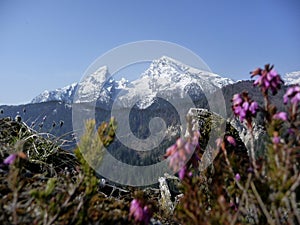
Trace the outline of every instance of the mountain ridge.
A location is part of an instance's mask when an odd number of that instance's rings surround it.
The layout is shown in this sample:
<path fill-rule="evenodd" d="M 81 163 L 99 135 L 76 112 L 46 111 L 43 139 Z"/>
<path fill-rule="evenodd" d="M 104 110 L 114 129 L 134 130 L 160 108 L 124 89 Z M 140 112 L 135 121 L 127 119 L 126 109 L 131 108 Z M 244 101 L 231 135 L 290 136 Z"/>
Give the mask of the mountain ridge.
<path fill-rule="evenodd" d="M 59 101 L 68 104 L 90 102 L 98 102 L 103 107 L 109 109 L 114 104 L 120 107 L 125 107 L 130 108 L 135 104 L 139 109 L 144 109 L 152 105 L 157 97 L 159 97 L 169 100 L 172 98 L 185 98 L 187 93 L 194 100 L 204 97 L 203 95 L 212 93 L 218 89 L 237 82 L 233 80 L 208 71 L 204 71 L 187 65 L 177 60 L 167 56 L 162 56 L 161 58 L 153 60 L 149 67 L 137 79 L 130 81 L 124 78 L 117 80 L 110 76 L 107 66 L 100 67 L 97 71 L 85 77 L 78 83 L 73 83 L 70 85 L 51 91 L 46 90 L 32 100 L 31 103 L 37 103 L 53 101 Z M 300 70 L 286 74 L 282 77 L 286 85 L 300 84 Z"/>
<path fill-rule="evenodd" d="M 51 91 L 45 91 L 33 99 L 31 103 L 37 103 L 51 101 L 59 101 L 70 104 L 74 103 L 99 101 L 106 105 L 110 102 L 114 102 L 117 98 L 122 106 L 128 106 L 129 102 L 136 102 L 140 108 L 146 108 L 153 102 L 155 97 L 162 96 L 168 99 L 174 95 L 182 97 L 188 92 L 195 92 L 195 90 L 200 90 L 205 93 L 212 93 L 217 89 L 235 82 L 231 79 L 222 77 L 209 71 L 204 71 L 187 65 L 167 56 L 164 56 L 158 59 L 153 60 L 148 69 L 141 74 L 140 78 L 134 80 L 130 82 L 124 78 L 117 80 L 111 78 L 106 66 L 100 68 L 94 73 L 85 77 L 78 83 L 74 83 L 68 86 Z"/>

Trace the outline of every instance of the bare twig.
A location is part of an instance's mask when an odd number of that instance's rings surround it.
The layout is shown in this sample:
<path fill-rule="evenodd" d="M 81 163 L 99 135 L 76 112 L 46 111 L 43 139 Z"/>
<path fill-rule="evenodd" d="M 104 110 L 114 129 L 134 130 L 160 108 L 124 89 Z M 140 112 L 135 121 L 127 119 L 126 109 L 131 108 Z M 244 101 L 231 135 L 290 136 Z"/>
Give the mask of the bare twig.
<path fill-rule="evenodd" d="M 263 212 L 267 219 L 267 220 L 270 225 L 275 225 L 275 224 L 269 213 L 264 204 L 257 191 L 254 182 L 253 184 L 253 180 L 250 185 L 251 185 L 251 188 L 261 208 Z"/>
<path fill-rule="evenodd" d="M 249 172 L 248 177 L 245 188 L 244 187 L 243 192 L 241 200 L 241 205 L 247 197 L 247 192 L 249 188 L 250 183 L 252 176 L 251 172 L 250 174 Z M 238 209 L 234 216 L 233 217 L 232 221 L 231 221 L 230 225 L 234 225 L 235 224 L 237 219 L 240 212 L 240 207 L 238 207 Z M 238 181 L 237 183 L 239 183 Z"/>
<path fill-rule="evenodd" d="M 297 220 L 298 224 L 300 224 L 300 217 L 299 212 L 300 214 L 300 209 L 298 209 L 296 201 L 296 194 L 293 192 L 291 195 L 290 201 L 291 203 L 292 208 L 294 212 L 294 214 Z"/>

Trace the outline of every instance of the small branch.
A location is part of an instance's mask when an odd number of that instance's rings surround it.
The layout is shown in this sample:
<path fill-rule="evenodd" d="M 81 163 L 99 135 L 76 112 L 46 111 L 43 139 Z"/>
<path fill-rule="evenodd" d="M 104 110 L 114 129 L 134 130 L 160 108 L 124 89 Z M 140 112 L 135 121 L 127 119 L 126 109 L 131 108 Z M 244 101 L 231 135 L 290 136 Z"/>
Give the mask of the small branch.
<path fill-rule="evenodd" d="M 292 208 L 294 212 L 294 214 L 298 222 L 299 225 L 300 223 L 300 216 L 298 212 L 299 212 L 299 208 L 298 210 L 296 200 L 296 195 L 294 192 L 291 194 L 291 198 L 290 200 Z"/>
<path fill-rule="evenodd" d="M 13 213 L 12 217 L 13 215 L 13 222 L 14 224 L 18 224 L 17 208 L 18 195 L 18 191 L 16 190 L 14 190 L 13 193 L 13 201 L 12 203 Z"/>
<path fill-rule="evenodd" d="M 267 219 L 267 220 L 270 225 L 275 225 L 275 224 L 269 213 L 264 204 L 261 198 L 260 199 L 260 195 L 259 195 L 253 182 L 251 182 L 251 188 L 261 208 L 263 212 Z"/>
<path fill-rule="evenodd" d="M 272 205 L 272 209 L 274 212 L 274 213 L 276 224 L 280 224 L 280 222 L 278 212 L 275 206 L 274 205 L 273 203 Z"/>
<path fill-rule="evenodd" d="M 253 128 L 252 126 L 250 130 L 251 136 L 251 140 L 250 145 L 251 143 L 250 150 L 250 154 L 251 162 L 253 167 L 254 173 L 257 179 L 258 177 L 259 179 L 259 175 L 257 169 L 255 154 L 254 147 L 254 141 Z"/>
<path fill-rule="evenodd" d="M 288 148 L 286 151 L 285 160 L 285 166 L 284 170 L 285 169 L 283 177 L 283 182 L 284 184 L 287 180 L 287 177 L 290 165 L 290 159 L 291 149 Z M 284 150 L 283 152 L 285 152 Z"/>
<path fill-rule="evenodd" d="M 81 208 L 84 203 L 84 202 L 83 198 L 81 198 L 77 208 L 76 209 L 76 210 L 73 216 L 72 223 L 74 223 Z"/>
<path fill-rule="evenodd" d="M 299 185 L 300 183 L 300 174 L 299 174 L 296 180 L 292 186 L 291 185 L 290 192 L 294 192 Z"/>
<path fill-rule="evenodd" d="M 246 198 L 246 195 L 249 188 L 250 183 L 252 176 L 252 175 L 253 174 L 249 173 L 245 188 L 243 190 L 243 194 L 242 196 L 240 205 L 243 203 Z M 239 206 L 237 211 L 234 216 L 230 224 L 230 225 L 234 225 L 235 224 L 238 217 L 238 215 L 240 211 L 240 207 L 241 206 Z M 239 183 L 238 181 L 237 183 Z"/>

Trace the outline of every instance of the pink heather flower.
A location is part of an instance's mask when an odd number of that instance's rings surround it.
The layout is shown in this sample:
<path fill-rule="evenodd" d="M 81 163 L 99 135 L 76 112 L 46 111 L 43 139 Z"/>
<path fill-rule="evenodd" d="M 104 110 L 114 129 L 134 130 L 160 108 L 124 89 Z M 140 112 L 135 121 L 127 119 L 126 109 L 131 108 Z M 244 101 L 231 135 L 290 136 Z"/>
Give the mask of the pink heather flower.
<path fill-rule="evenodd" d="M 141 202 L 139 200 L 135 199 L 133 199 L 130 205 L 130 212 L 129 216 L 132 217 L 134 217 L 134 220 L 137 222 L 142 222 L 145 224 L 149 224 L 151 217 L 151 213 L 148 206 L 143 206 Z"/>
<path fill-rule="evenodd" d="M 273 136 L 272 140 L 273 144 L 277 145 L 278 144 L 280 143 L 280 138 L 277 131 L 276 130 L 273 134 Z"/>
<path fill-rule="evenodd" d="M 199 144 L 200 132 L 198 131 L 194 131 L 192 139 L 192 143 L 195 147 L 196 146 Z"/>
<path fill-rule="evenodd" d="M 135 221 L 142 221 L 143 219 L 143 209 L 139 200 L 135 199 L 133 199 L 130 205 L 130 212 L 129 216 L 133 216 Z"/>
<path fill-rule="evenodd" d="M 180 180 L 183 180 L 187 171 L 187 169 L 185 165 L 184 167 L 182 167 L 179 171 L 178 175 L 179 175 Z"/>
<path fill-rule="evenodd" d="M 238 181 L 240 181 L 241 177 L 239 173 L 238 172 L 235 176 L 235 180 Z"/>
<path fill-rule="evenodd" d="M 256 114 L 256 113 L 258 109 L 258 103 L 253 101 L 250 105 L 249 110 L 253 115 Z"/>
<path fill-rule="evenodd" d="M 150 214 L 152 214 L 149 209 L 148 206 L 144 206 L 143 211 L 143 220 L 144 224 L 149 224 L 150 220 L 152 215 Z"/>
<path fill-rule="evenodd" d="M 8 165 L 12 164 L 15 160 L 17 156 L 17 154 L 10 154 L 3 162 L 3 163 Z"/>
<path fill-rule="evenodd" d="M 236 211 L 238 210 L 237 205 L 235 203 L 231 202 L 230 205 L 230 207 Z"/>
<path fill-rule="evenodd" d="M 243 101 L 242 107 L 244 111 L 247 111 L 249 108 L 249 102 L 245 101 L 244 103 Z"/>
<path fill-rule="evenodd" d="M 186 142 L 184 146 L 185 149 L 187 154 L 191 154 L 194 150 L 195 149 L 195 145 L 191 144 L 193 143 L 187 142 Z"/>
<path fill-rule="evenodd" d="M 183 138 L 179 138 L 176 142 L 177 147 L 179 148 L 183 147 L 184 143 L 185 145 L 185 140 L 184 142 Z"/>
<path fill-rule="evenodd" d="M 243 101 L 240 94 L 237 94 L 233 95 L 232 102 L 233 100 L 233 105 L 240 105 Z"/>
<path fill-rule="evenodd" d="M 275 144 L 279 144 L 280 142 L 280 138 L 277 136 L 275 136 L 272 138 L 272 142 Z"/>
<path fill-rule="evenodd" d="M 177 150 L 177 145 L 175 144 L 171 146 L 166 150 L 166 152 L 165 156 L 167 157 L 173 155 Z"/>
<path fill-rule="evenodd" d="M 245 120 L 246 115 L 246 111 L 240 106 L 238 106 L 234 108 L 234 112 L 237 117 L 238 115 L 240 119 L 243 123 L 244 118 Z"/>
<path fill-rule="evenodd" d="M 175 144 L 173 145 L 167 149 L 165 156 L 166 157 L 168 157 L 169 161 L 169 165 L 175 172 L 179 170 L 179 168 L 183 167 L 185 162 L 184 162 L 186 158 L 185 155 L 184 149 L 180 148 L 177 147 L 177 144 Z"/>
<path fill-rule="evenodd" d="M 287 121 L 288 117 L 286 112 L 279 112 L 273 115 L 273 119 L 274 119 L 280 120 Z"/>
<path fill-rule="evenodd" d="M 300 86 L 295 86 L 288 88 L 288 89 L 283 98 L 284 104 L 287 104 L 288 102 L 289 99 L 291 103 L 296 105 L 296 103 L 297 105 L 299 101 L 300 103 Z"/>
<path fill-rule="evenodd" d="M 227 138 L 226 138 L 229 143 L 234 146 L 236 146 L 236 142 L 234 138 L 231 136 L 227 136 Z"/>
<path fill-rule="evenodd" d="M 251 72 L 251 77 L 258 76 L 260 76 L 254 82 L 254 86 L 259 86 L 264 93 L 267 93 L 268 90 L 271 89 L 273 95 L 277 93 L 278 89 L 280 89 L 281 85 L 283 82 L 279 74 L 274 70 L 273 71 L 273 66 L 270 66 L 268 63 L 266 66 L 265 64 L 265 69 L 261 69 L 259 68 Z"/>
<path fill-rule="evenodd" d="M 296 103 L 300 102 L 300 93 L 298 93 L 292 98 L 291 99 L 291 103 L 294 104 L 298 104 Z"/>
<path fill-rule="evenodd" d="M 238 94 L 236 94 L 233 96 L 232 103 L 232 108 L 234 113 L 241 121 L 242 122 L 246 119 L 248 119 L 256 115 L 256 113 L 258 110 L 258 103 L 251 100 L 250 99 L 247 92 L 243 92 L 242 95 Z"/>
<path fill-rule="evenodd" d="M 191 156 L 198 145 L 198 141 L 200 134 L 199 132 L 194 132 L 194 136 L 190 139 L 186 140 L 182 138 L 179 138 L 174 145 L 170 146 L 166 151 L 165 157 L 169 157 L 169 166 L 174 170 L 172 171 L 177 172 L 180 168 L 184 167 L 185 164 L 188 160 L 190 155 Z"/>

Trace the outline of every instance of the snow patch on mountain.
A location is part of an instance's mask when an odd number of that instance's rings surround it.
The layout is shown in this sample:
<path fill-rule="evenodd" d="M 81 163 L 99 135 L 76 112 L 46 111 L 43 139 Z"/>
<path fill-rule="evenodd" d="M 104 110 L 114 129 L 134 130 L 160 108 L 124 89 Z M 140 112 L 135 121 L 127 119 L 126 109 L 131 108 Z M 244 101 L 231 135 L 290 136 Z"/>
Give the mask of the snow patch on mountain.
<path fill-rule="evenodd" d="M 119 79 L 121 80 L 116 81 L 116 89 L 123 89 L 127 87 L 129 83 L 129 81 L 127 79 L 123 78 Z"/>
<path fill-rule="evenodd" d="M 285 85 L 287 85 L 300 84 L 300 71 L 294 71 L 296 72 L 287 73 L 283 78 L 283 79 L 285 83 Z"/>

